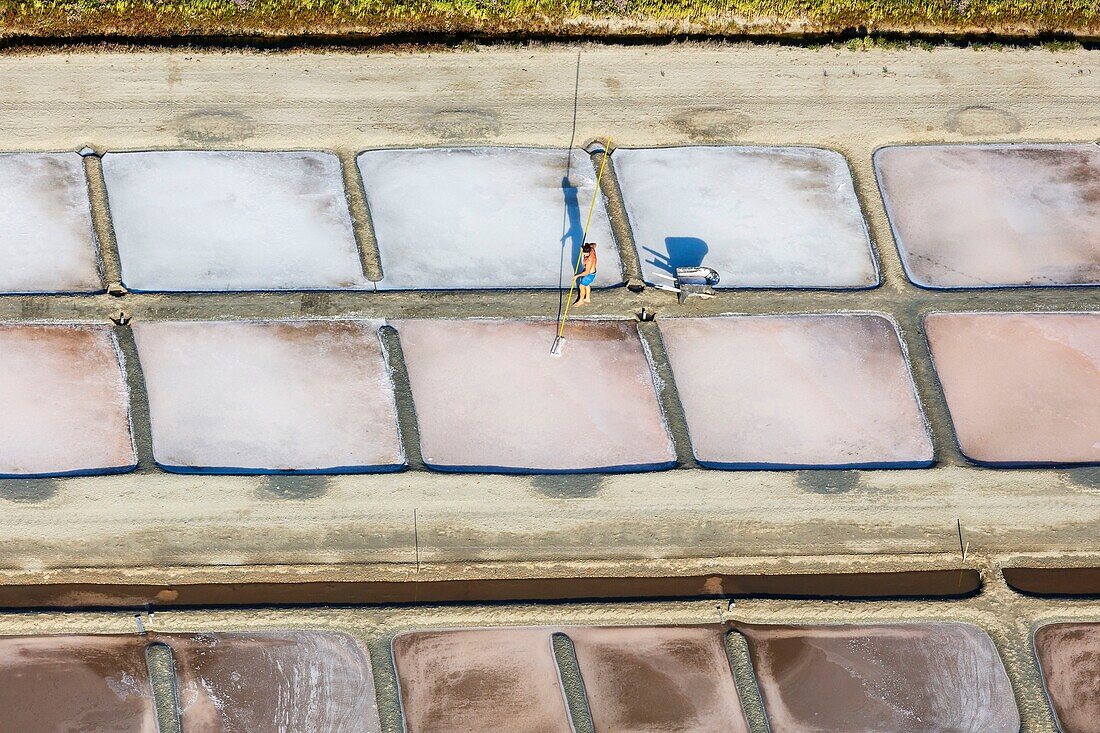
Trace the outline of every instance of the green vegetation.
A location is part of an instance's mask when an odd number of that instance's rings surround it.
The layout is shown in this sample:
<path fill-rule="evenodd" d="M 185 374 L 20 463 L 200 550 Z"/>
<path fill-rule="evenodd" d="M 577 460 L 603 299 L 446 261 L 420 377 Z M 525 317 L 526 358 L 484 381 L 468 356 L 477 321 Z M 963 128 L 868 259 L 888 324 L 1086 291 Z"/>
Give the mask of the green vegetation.
<path fill-rule="evenodd" d="M 1016 36 L 1062 33 L 1100 36 L 1100 0 L 167 0 L 0 0 L 0 35 L 69 36 L 263 35 L 268 36 L 349 34 L 375 36 L 398 33 L 529 33 L 570 35 L 705 33 L 722 34 L 826 34 L 857 28 L 896 33 L 989 33 Z"/>

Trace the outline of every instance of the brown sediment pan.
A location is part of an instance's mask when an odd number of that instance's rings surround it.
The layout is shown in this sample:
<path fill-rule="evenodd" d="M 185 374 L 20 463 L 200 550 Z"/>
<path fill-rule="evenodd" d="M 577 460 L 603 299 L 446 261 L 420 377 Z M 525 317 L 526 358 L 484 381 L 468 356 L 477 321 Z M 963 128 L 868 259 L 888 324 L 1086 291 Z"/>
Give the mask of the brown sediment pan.
<path fill-rule="evenodd" d="M 923 623 L 919 624 L 809 626 L 788 625 L 735 627 L 746 637 L 771 730 L 787 733 L 851 733 L 884 729 L 895 733 L 1019 733 L 1021 721 L 1007 674 L 992 640 L 978 627 L 956 623 Z"/>
<path fill-rule="evenodd" d="M 56 733 L 60 731 L 79 731 L 83 733 L 156 733 L 158 729 L 151 682 L 145 656 L 149 639 L 135 635 L 43 635 L 0 637 L 0 731 L 7 733 Z"/>
<path fill-rule="evenodd" d="M 551 643 L 552 627 L 535 628 L 499 628 L 412 632 L 399 635 L 393 641 L 392 648 L 407 733 L 467 733 L 471 731 L 507 731 L 511 733 L 571 733 L 572 728 Z"/>
<path fill-rule="evenodd" d="M 1060 733 L 1100 733 L 1100 657 L 1100 623 L 1053 623 L 1042 626 L 1035 631 L 1034 644 L 1049 701 Z"/>
<path fill-rule="evenodd" d="M 691 731 L 695 733 L 748 733 L 749 726 L 742 708 L 725 647 L 726 626 L 603 627 L 576 627 L 565 630 L 573 643 L 588 699 L 588 705 L 596 733 L 610 733 L 618 731 Z"/>
<path fill-rule="evenodd" d="M 727 574 L 653 577 L 575 577 L 417 581 L 286 582 L 155 584 L 64 583 L 0 585 L 0 608 L 72 608 L 105 607 L 135 608 L 154 607 L 423 603 L 650 598 L 750 596 L 852 598 L 963 597 L 977 592 L 981 586 L 980 573 L 972 568 L 889 572 L 782 574 L 767 575 Z"/>
<path fill-rule="evenodd" d="M 74 730 L 83 733 L 158 733 L 153 685 L 145 652 L 152 645 L 166 645 L 174 655 L 179 721 L 188 733 L 233 733 L 237 731 L 308 731 L 312 733 L 379 733 L 380 727 L 368 651 L 348 635 L 330 632 L 287 631 L 283 632 L 120 635 L 52 635 L 0 637 L 0 733 L 55 733 Z"/>
<path fill-rule="evenodd" d="M 1036 595 L 1100 595 L 1100 567 L 1069 567 L 1055 568 L 1033 567 L 1005 567 L 1002 571 L 1005 580 L 1009 587 L 1018 592 Z"/>
<path fill-rule="evenodd" d="M 353 638 L 341 633 L 288 631 L 265 633 L 232 633 L 172 634 L 155 636 L 172 648 L 176 662 L 180 719 L 183 730 L 205 733 L 232 733 L 236 731 L 309 731 L 315 733 L 376 733 L 380 730 L 374 686 L 368 652 Z"/>

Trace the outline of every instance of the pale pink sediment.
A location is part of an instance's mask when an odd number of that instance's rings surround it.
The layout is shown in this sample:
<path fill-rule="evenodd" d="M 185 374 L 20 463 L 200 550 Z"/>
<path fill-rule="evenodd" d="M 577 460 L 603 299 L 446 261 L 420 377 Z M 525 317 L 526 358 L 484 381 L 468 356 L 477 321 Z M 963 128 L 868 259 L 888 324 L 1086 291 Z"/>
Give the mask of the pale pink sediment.
<path fill-rule="evenodd" d="M 884 147 L 873 158 L 905 270 L 915 283 L 934 288 L 985 287 L 1015 285 L 1076 285 L 1100 283 L 1100 148 L 1091 144 L 999 145 L 924 145 Z"/>
<path fill-rule="evenodd" d="M 124 379 L 117 344 L 109 327 L 98 325 L 76 325 L 0 324 L 0 415 L 0 474 L 33 475 L 115 471 L 133 467 L 136 463 L 129 418 L 129 392 Z"/>
<path fill-rule="evenodd" d="M 1100 461 L 1100 313 L 933 313 L 925 318 L 925 330 L 962 453 L 975 461 L 1002 464 L 1025 463 L 1072 463 Z"/>
<path fill-rule="evenodd" d="M 676 457 L 657 399 L 654 382 L 634 323 L 623 321 L 573 321 L 568 324 L 563 358 L 551 358 L 549 351 L 557 330 L 554 322 L 470 320 L 403 320 L 395 322 L 400 335 L 417 414 L 425 463 L 433 467 L 462 470 L 573 471 L 659 468 L 671 465 Z"/>
<path fill-rule="evenodd" d="M 89 292 L 102 290 L 87 182 L 81 157 L 75 153 L 0 153 L 0 261 L 5 265 L 0 270 L 0 292 L 12 293 L 57 292 Z"/>
<path fill-rule="evenodd" d="M 840 315 L 768 316 L 662 319 L 661 330 L 685 413 L 695 455 L 701 463 L 718 467 L 755 467 L 927 465 L 934 458 L 932 445 L 896 330 L 886 317 L 866 314 Z"/>

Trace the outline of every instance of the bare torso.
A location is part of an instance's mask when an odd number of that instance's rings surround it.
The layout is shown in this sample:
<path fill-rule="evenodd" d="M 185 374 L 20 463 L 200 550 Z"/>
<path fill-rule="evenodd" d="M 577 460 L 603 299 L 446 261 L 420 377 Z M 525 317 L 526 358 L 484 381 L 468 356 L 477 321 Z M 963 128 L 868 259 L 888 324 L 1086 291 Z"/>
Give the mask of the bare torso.
<path fill-rule="evenodd" d="M 596 272 L 597 257 L 594 251 L 584 255 L 582 261 L 583 268 L 581 274 L 584 275 L 590 274 Z"/>

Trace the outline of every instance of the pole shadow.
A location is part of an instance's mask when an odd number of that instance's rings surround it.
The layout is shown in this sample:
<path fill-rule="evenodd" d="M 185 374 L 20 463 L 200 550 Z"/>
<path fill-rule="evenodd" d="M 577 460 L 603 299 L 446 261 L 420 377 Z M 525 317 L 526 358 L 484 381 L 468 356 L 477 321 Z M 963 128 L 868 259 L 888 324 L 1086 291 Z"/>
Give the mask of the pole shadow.
<path fill-rule="evenodd" d="M 579 191 L 577 187 L 571 185 L 568 177 L 562 177 L 561 184 L 564 205 L 563 218 L 563 233 L 561 239 L 561 272 L 564 273 L 567 261 L 571 278 L 580 254 L 584 234 L 579 201 Z M 566 249 L 569 249 L 569 256 L 566 260 Z M 559 286 L 563 278 L 559 277 Z"/>

